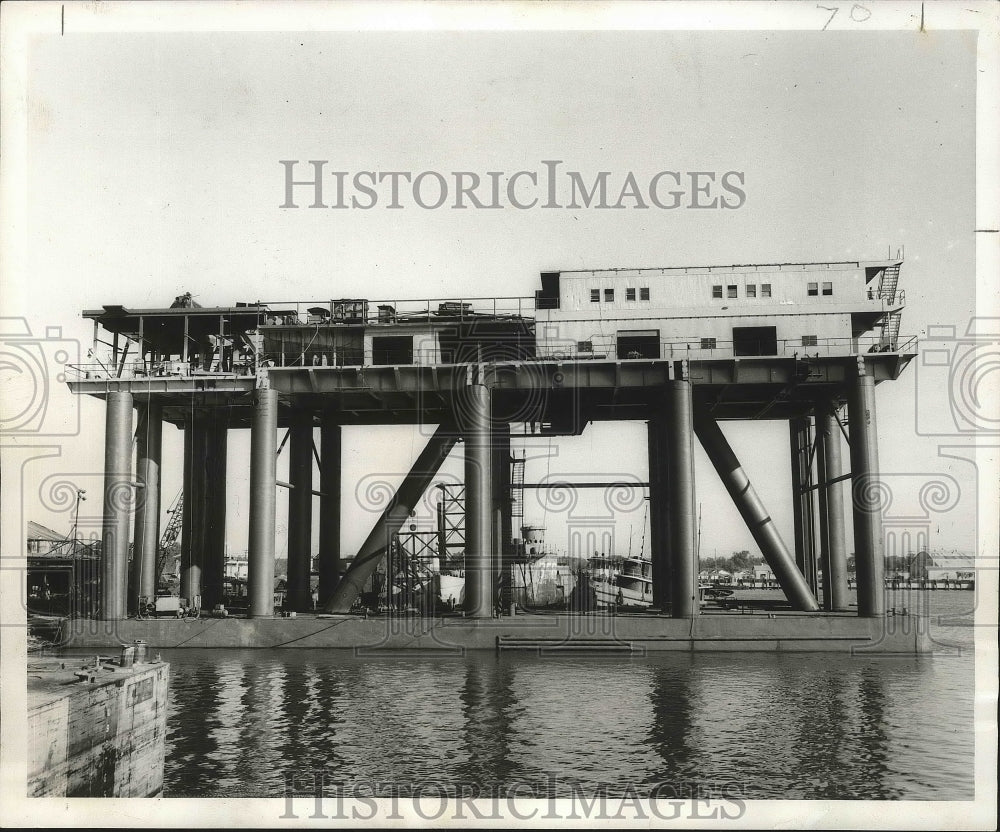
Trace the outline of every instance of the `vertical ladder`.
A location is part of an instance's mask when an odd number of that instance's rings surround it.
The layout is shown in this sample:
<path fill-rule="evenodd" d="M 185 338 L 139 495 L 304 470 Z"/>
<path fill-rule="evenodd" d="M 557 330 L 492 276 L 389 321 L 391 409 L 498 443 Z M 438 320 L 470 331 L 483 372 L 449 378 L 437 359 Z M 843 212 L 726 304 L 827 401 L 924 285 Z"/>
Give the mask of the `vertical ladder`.
<path fill-rule="evenodd" d="M 524 450 L 520 458 L 515 455 L 512 459 L 511 480 L 511 516 L 514 533 L 518 534 L 523 521 L 524 499 L 524 471 L 525 461 Z"/>

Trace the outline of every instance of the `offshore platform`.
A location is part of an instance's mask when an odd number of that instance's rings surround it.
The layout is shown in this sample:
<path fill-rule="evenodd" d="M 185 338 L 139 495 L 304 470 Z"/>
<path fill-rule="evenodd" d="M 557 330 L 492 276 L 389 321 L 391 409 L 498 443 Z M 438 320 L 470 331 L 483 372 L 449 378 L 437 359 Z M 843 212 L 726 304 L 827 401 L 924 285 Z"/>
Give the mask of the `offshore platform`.
<path fill-rule="evenodd" d="M 534 297 L 377 301 L 355 298 L 279 304 L 255 302 L 203 309 L 182 295 L 170 308 L 132 309 L 111 305 L 82 313 L 94 322 L 94 363 L 76 367 L 70 389 L 106 400 L 106 450 L 100 617 L 117 622 L 136 612 L 139 597 L 156 595 L 163 422 L 184 429 L 181 594 L 209 609 L 222 600 L 225 539 L 227 436 L 231 430 L 250 429 L 248 617 L 274 617 L 275 509 L 279 484 L 289 487 L 287 608 L 309 610 L 314 495 L 319 495 L 318 605 L 328 614 L 347 614 L 454 445 L 464 446 L 464 618 L 493 618 L 498 589 L 513 552 L 511 512 L 511 424 L 532 435 L 575 436 L 592 420 L 639 420 L 648 422 L 649 504 L 654 611 L 687 620 L 699 615 L 694 441 L 701 443 L 793 609 L 812 614 L 848 610 L 844 483 L 850 482 L 859 617 L 877 618 L 885 615 L 875 385 L 897 378 L 916 353 L 916 340 L 899 338 L 905 295 L 898 287 L 902 260 L 543 272 Z M 343 425 L 423 424 L 435 430 L 354 558 L 341 561 L 341 435 Z M 787 420 L 790 435 L 794 540 L 787 546 L 719 426 L 720 420 Z M 279 429 L 287 429 L 290 483 L 276 481 Z M 133 521 L 127 493 L 137 482 L 142 490 Z M 842 439 L 849 445 L 849 471 L 845 471 Z"/>

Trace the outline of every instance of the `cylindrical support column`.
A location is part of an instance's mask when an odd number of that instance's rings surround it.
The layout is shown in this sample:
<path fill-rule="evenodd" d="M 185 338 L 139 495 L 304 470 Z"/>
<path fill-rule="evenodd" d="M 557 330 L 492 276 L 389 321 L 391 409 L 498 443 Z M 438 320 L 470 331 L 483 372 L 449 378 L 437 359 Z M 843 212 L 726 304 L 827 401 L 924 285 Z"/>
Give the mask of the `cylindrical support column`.
<path fill-rule="evenodd" d="M 493 511 L 491 451 L 491 390 L 483 384 L 472 384 L 465 388 L 464 406 L 460 414 L 465 444 L 465 608 L 468 615 L 475 618 L 492 618 L 494 605 L 493 584 Z"/>
<path fill-rule="evenodd" d="M 774 525 L 766 509 L 754 489 L 731 447 L 710 412 L 703 408 L 699 410 L 695 425 L 695 432 L 748 528 L 788 599 L 795 608 L 805 611 L 818 611 L 819 605 Z"/>
<path fill-rule="evenodd" d="M 671 613 L 673 618 L 684 618 L 699 614 L 700 609 L 697 586 L 696 519 L 696 506 L 693 439 L 692 385 L 688 380 L 674 380 L 667 382 L 664 400 L 664 418 L 666 429 L 660 440 L 666 465 L 666 503 L 668 515 Z"/>
<path fill-rule="evenodd" d="M 342 568 L 340 547 L 342 427 L 335 420 L 335 412 L 325 412 L 322 417 L 320 443 L 320 508 L 319 531 L 318 584 L 319 606 L 323 607 L 328 603 L 336 588 Z"/>
<path fill-rule="evenodd" d="M 101 608 L 102 620 L 120 620 L 126 617 L 126 591 L 129 539 L 129 510 L 132 500 L 132 395 L 128 392 L 113 391 L 107 393 L 103 511 Z"/>
<path fill-rule="evenodd" d="M 249 616 L 254 617 L 273 616 L 276 488 L 276 468 L 278 399 L 276 390 L 259 387 L 255 392 L 251 429 L 250 500 L 248 554 L 248 576 Z"/>
<path fill-rule="evenodd" d="M 671 583 L 669 549 L 669 515 L 666 500 L 666 484 L 667 474 L 662 437 L 665 433 L 665 424 L 661 416 L 647 424 L 647 439 L 649 479 L 649 493 L 648 512 L 650 527 L 650 538 L 652 593 L 653 606 L 663 613 L 671 603 Z"/>
<path fill-rule="evenodd" d="M 789 437 L 791 469 L 791 482 L 793 501 L 794 546 L 796 563 L 814 596 L 818 588 L 815 530 L 815 506 L 812 470 L 813 431 L 811 416 L 801 416 L 789 420 Z"/>
<path fill-rule="evenodd" d="M 187 600 L 188 605 L 201 607 L 203 590 L 203 572 L 205 561 L 208 509 L 206 498 L 208 455 L 208 422 L 204 413 L 194 412 L 186 422 L 184 432 L 184 444 L 183 515 L 181 541 L 181 562 L 180 595 Z"/>
<path fill-rule="evenodd" d="M 313 444 L 313 417 L 310 411 L 295 411 L 290 427 L 289 458 L 289 479 L 291 487 L 288 496 L 287 605 L 289 609 L 299 612 L 308 611 L 311 607 L 310 577 L 311 567 Z"/>
<path fill-rule="evenodd" d="M 228 411 L 217 407 L 210 414 L 206 424 L 204 448 L 205 452 L 205 479 L 202 491 L 205 509 L 202 515 L 202 522 L 204 526 L 201 597 L 201 608 L 210 611 L 218 604 L 223 603 L 224 591 L 227 499 L 226 501 L 228 434 Z"/>
<path fill-rule="evenodd" d="M 850 389 L 849 402 L 850 452 L 852 476 L 853 514 L 857 579 L 858 615 L 866 617 L 877 617 L 885 614 L 883 575 L 883 537 L 875 407 L 874 378 L 866 371 L 863 358 L 859 358 L 857 374 Z"/>
<path fill-rule="evenodd" d="M 158 547 L 159 543 L 161 459 L 162 455 L 162 407 L 158 399 L 151 397 L 148 404 L 144 406 L 137 441 L 136 479 L 141 487 L 137 495 L 137 506 L 134 525 L 131 591 L 129 599 L 129 611 L 133 613 L 138 609 L 138 596 L 145 596 L 153 600 L 156 594 Z"/>
<path fill-rule="evenodd" d="M 832 407 L 816 414 L 817 446 L 817 464 L 819 487 L 820 538 L 824 578 L 823 585 L 823 598 L 825 608 L 832 611 L 844 611 L 849 609 L 842 481 L 841 435 L 835 410 Z"/>
<path fill-rule="evenodd" d="M 429 440 L 378 520 L 363 543 L 325 608 L 327 613 L 347 613 L 386 554 L 393 536 L 402 526 L 457 441 L 455 427 L 442 425 Z"/>

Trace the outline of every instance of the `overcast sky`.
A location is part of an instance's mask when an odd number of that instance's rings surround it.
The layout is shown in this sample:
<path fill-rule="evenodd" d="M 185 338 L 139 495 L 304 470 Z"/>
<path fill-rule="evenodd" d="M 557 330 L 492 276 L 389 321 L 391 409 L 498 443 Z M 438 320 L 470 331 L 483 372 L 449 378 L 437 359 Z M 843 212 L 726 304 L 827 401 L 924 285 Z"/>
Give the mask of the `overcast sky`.
<path fill-rule="evenodd" d="M 925 34 L 600 32 L 217 34 L 74 34 L 34 38 L 28 57 L 28 273 L 6 279 L 3 315 L 26 315 L 36 334 L 53 325 L 88 347 L 91 333 L 79 311 L 107 304 L 161 308 L 185 290 L 208 306 L 255 300 L 531 295 L 542 270 L 873 259 L 905 246 L 903 336 L 943 323 L 964 332 L 974 309 L 975 147 L 975 33 L 933 31 Z M 540 171 L 542 160 L 555 159 L 590 176 L 607 169 L 618 181 L 630 170 L 648 177 L 660 170 L 743 171 L 747 198 L 740 210 L 399 210 L 283 210 L 283 159 L 328 159 L 330 170 Z M 898 383 L 878 387 L 881 464 L 897 499 L 889 510 L 923 528 L 920 486 L 940 478 L 960 493 L 931 520 L 937 546 L 973 550 L 977 539 L 973 466 L 938 453 L 939 438 L 917 435 L 917 409 L 935 424 L 950 419 L 947 368 L 912 365 Z M 66 417 L 80 407 L 82 434 L 63 443 L 61 457 L 34 462 L 26 470 L 26 517 L 68 531 L 72 513 L 47 510 L 38 491 L 56 478 L 76 480 L 93 496 L 83 509 L 99 524 L 104 404 L 75 398 L 53 382 L 51 408 Z M 529 462 L 528 481 L 553 473 L 646 476 L 645 425 L 597 424 L 575 439 L 553 441 L 549 460 Z M 343 551 L 357 547 L 375 516 L 352 507 L 356 482 L 369 473 L 403 474 L 422 440 L 407 429 L 346 429 Z M 792 538 L 787 427 L 782 422 L 726 425 L 726 431 L 789 546 Z M 702 555 L 755 547 L 699 447 L 697 497 L 703 509 Z M 246 547 L 246 435 L 230 439 L 229 548 Z M 164 509 L 181 485 L 180 433 L 165 428 Z M 638 550 L 643 514 L 641 507 L 619 516 L 617 548 Z M 565 527 L 529 496 L 525 519 L 549 524 L 552 543 L 565 545 Z M 284 556 L 284 492 L 279 492 L 278 555 Z M 599 510 L 601 497 L 590 493 L 578 504 L 581 515 Z"/>

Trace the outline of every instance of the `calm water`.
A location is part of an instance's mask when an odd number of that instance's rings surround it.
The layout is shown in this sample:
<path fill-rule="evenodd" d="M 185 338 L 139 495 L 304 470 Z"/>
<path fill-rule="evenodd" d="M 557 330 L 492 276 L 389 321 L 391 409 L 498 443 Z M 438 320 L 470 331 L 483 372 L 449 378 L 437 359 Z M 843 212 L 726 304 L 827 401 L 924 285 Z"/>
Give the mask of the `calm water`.
<path fill-rule="evenodd" d="M 669 655 L 653 658 L 541 658 L 484 653 L 462 658 L 357 658 L 320 651 L 163 651 L 172 666 L 165 790 L 167 796 L 283 796 L 286 772 L 308 779 L 318 767 L 345 783 L 367 780 L 401 784 L 429 782 L 447 786 L 528 783 L 539 796 L 553 790 L 563 795 L 573 782 L 590 789 L 602 784 L 648 792 L 657 783 L 732 783 L 744 798 L 855 798 L 972 799 L 974 659 L 968 649 L 918 658 L 858 658 L 834 655 Z M 973 632 L 961 615 L 970 611 L 976 593 L 937 591 L 912 602 L 931 605 L 931 633 L 943 643 L 971 646 Z"/>

